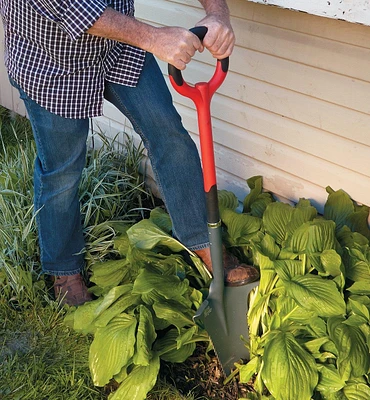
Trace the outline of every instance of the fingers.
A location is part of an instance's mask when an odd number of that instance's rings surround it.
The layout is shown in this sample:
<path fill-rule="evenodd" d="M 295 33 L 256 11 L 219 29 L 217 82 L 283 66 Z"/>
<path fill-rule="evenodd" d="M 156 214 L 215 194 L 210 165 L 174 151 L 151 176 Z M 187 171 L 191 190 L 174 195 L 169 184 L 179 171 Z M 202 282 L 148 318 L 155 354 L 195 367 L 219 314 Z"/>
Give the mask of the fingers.
<path fill-rule="evenodd" d="M 198 26 L 203 25 L 207 27 L 208 31 L 203 41 L 203 45 L 208 49 L 215 58 L 222 59 L 230 56 L 233 50 L 235 43 L 235 36 L 232 28 L 228 20 L 221 20 L 218 16 L 210 15 L 199 21 L 196 25 Z"/>
<path fill-rule="evenodd" d="M 206 36 L 203 43 L 206 48 L 210 51 L 215 58 L 222 59 L 227 57 L 231 55 L 234 46 L 235 40 L 233 34 L 230 32 L 220 31 L 211 32 L 210 36 Z"/>
<path fill-rule="evenodd" d="M 164 61 L 173 65 L 180 70 L 184 70 L 189 62 L 190 62 L 196 51 L 203 51 L 203 46 L 198 37 L 186 29 L 175 27 L 164 27 L 159 29 L 155 42 L 155 48 L 153 52 L 157 57 Z"/>

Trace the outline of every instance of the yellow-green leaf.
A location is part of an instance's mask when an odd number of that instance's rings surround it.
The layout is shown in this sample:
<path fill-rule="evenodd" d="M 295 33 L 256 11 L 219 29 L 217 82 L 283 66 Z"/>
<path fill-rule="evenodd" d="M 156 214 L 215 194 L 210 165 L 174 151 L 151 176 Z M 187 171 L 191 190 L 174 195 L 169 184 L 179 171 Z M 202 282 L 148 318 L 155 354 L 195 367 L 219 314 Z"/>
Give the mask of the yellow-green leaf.
<path fill-rule="evenodd" d="M 139 308 L 140 314 L 139 319 L 139 323 L 137 332 L 136 351 L 134 358 L 134 363 L 137 365 L 141 365 L 145 366 L 149 365 L 151 359 L 153 355 L 152 352 L 152 345 L 157 336 L 154 326 L 152 315 L 150 311 L 142 304 Z"/>
<path fill-rule="evenodd" d="M 314 389 L 318 382 L 318 374 L 315 359 L 300 346 L 291 333 L 287 332 L 279 332 L 270 340 L 266 344 L 264 354 L 262 372 L 262 378 L 267 388 L 276 400 L 310 400 Z"/>
<path fill-rule="evenodd" d="M 346 385 L 345 381 L 341 377 L 337 369 L 332 365 L 318 364 L 319 378 L 319 382 L 317 386 L 317 390 L 321 392 L 328 393 L 334 393 L 340 390 Z"/>
<path fill-rule="evenodd" d="M 300 306 L 310 311 L 316 312 L 320 316 L 328 317 L 332 316 L 343 315 L 346 313 L 346 305 L 343 297 L 339 292 L 335 283 L 330 280 L 322 278 L 319 276 L 307 274 L 302 276 L 294 276 L 290 281 L 283 281 L 283 283 L 288 295 L 295 299 Z"/>
<path fill-rule="evenodd" d="M 346 397 L 346 399 L 351 400 L 369 400 L 370 398 L 370 388 L 367 384 L 360 382 L 349 382 L 343 389 L 343 391 Z"/>
<path fill-rule="evenodd" d="M 135 347 L 135 333 L 137 322 L 136 318 L 126 314 L 122 314 L 111 321 L 106 327 L 97 329 L 95 336 L 90 348 L 89 357 L 89 365 L 93 381 L 96 386 L 103 386 L 108 383 L 111 378 L 120 372 L 122 368 L 126 365 L 133 355 Z"/>
<path fill-rule="evenodd" d="M 257 373 L 261 363 L 261 358 L 257 356 L 253 358 L 246 364 L 244 365 L 237 365 L 237 366 L 239 370 L 240 382 L 243 383 L 248 383 L 254 374 Z"/>
<path fill-rule="evenodd" d="M 109 400 L 145 400 L 149 391 L 153 388 L 156 382 L 159 371 L 160 363 L 158 356 L 154 356 L 151 360 L 147 366 L 135 366 L 131 372 L 128 375 L 122 382 L 116 392 L 109 396 Z"/>

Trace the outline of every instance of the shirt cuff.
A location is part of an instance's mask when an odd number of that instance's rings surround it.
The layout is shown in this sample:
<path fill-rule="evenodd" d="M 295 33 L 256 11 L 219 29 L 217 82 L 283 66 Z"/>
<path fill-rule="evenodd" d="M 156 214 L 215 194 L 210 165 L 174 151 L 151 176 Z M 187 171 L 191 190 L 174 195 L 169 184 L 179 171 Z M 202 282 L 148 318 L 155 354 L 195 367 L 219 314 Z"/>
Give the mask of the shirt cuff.
<path fill-rule="evenodd" d="M 59 24 L 61 28 L 72 40 L 76 40 L 92 26 L 100 17 L 108 6 L 104 1 L 79 0 L 81 1 L 77 1 L 71 2 L 72 4 L 65 12 L 62 20 Z"/>

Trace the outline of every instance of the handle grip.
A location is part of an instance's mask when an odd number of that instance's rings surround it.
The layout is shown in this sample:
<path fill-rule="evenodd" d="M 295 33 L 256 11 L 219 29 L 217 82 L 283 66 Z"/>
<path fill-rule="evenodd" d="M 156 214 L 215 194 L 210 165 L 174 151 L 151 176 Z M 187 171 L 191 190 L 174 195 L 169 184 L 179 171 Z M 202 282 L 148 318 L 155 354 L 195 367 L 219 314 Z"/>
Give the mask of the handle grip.
<path fill-rule="evenodd" d="M 174 83 L 178 86 L 182 86 L 184 82 L 182 75 L 181 70 L 170 64 L 168 64 L 168 73 L 172 78 Z M 208 32 L 208 28 L 204 26 L 197 26 L 199 27 L 194 27 L 189 30 L 194 34 L 202 41 L 207 33 Z M 222 72 L 226 74 L 228 70 L 229 64 L 229 57 L 227 57 L 221 60 L 218 60 L 218 63 L 220 63 Z"/>

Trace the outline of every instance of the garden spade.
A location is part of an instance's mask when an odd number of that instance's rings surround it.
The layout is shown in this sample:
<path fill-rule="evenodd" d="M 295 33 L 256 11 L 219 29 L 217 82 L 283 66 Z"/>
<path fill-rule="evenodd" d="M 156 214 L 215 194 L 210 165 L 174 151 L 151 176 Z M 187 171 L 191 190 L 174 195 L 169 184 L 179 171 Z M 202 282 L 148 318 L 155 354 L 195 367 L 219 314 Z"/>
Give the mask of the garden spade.
<path fill-rule="evenodd" d="M 207 331 L 211 339 L 217 356 L 223 369 L 224 374 L 229 375 L 235 362 L 241 359 L 248 358 L 249 354 L 242 338 L 247 339 L 248 335 L 247 319 L 248 305 L 248 297 L 251 290 L 258 285 L 258 282 L 249 282 L 242 286 L 224 286 L 224 275 L 221 222 L 218 203 L 216 177 L 210 107 L 211 99 L 213 95 L 223 82 L 227 74 L 229 63 L 229 58 L 217 60 L 216 70 L 209 82 L 199 82 L 193 86 L 189 85 L 184 81 L 180 70 L 171 65 L 167 66 L 171 83 L 177 92 L 193 100 L 197 111 L 204 185 L 207 210 L 207 220 L 210 242 L 213 276 L 207 299 L 201 305 L 194 317 L 195 322 Z M 207 32 L 207 27 L 197 27 L 190 30 L 202 40 Z"/>

